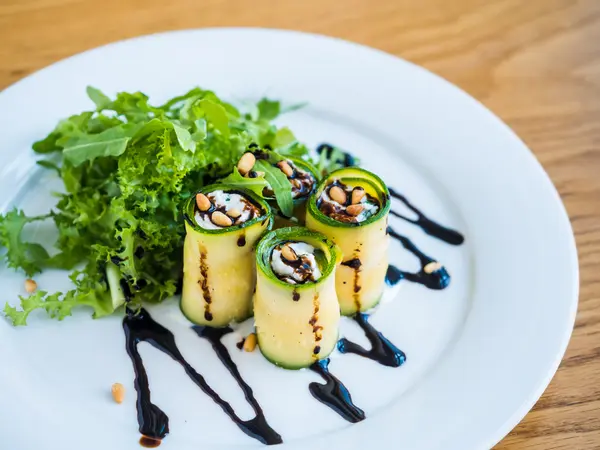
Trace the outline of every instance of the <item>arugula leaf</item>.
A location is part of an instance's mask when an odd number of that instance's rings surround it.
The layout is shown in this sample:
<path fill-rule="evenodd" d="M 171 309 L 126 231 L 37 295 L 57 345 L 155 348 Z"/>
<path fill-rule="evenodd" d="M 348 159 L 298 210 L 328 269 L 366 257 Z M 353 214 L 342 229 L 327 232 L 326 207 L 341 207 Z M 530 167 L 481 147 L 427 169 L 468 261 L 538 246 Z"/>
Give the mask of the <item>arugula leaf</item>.
<path fill-rule="evenodd" d="M 229 137 L 230 133 L 229 124 L 229 119 L 225 108 L 217 103 L 209 99 L 204 99 L 200 101 L 200 105 L 204 111 L 208 123 L 209 123 L 225 137 Z"/>
<path fill-rule="evenodd" d="M 80 114 L 71 116 L 67 119 L 61 120 L 55 128 L 46 138 L 34 143 L 32 147 L 36 153 L 45 154 L 62 150 L 64 143 L 71 138 L 87 134 L 89 122 L 93 115 L 93 112 L 83 112 Z"/>
<path fill-rule="evenodd" d="M 91 86 L 87 86 L 86 91 L 90 99 L 95 103 L 97 110 L 102 110 L 108 106 L 111 102 L 110 98 L 105 95 L 98 89 Z"/>
<path fill-rule="evenodd" d="M 87 161 L 92 161 L 98 157 L 109 156 L 119 156 L 123 154 L 127 147 L 130 137 L 123 126 L 111 128 L 99 134 L 89 135 L 80 138 L 76 143 L 65 148 L 63 152 L 64 159 L 76 167 Z"/>
<path fill-rule="evenodd" d="M 259 101 L 257 105 L 259 113 L 259 119 L 263 119 L 268 121 L 276 118 L 280 114 L 281 106 L 279 101 L 270 100 L 266 98 L 264 98 Z"/>
<path fill-rule="evenodd" d="M 291 189 L 291 184 L 286 175 L 278 168 L 263 160 L 258 160 L 255 164 L 255 170 L 266 172 L 264 177 L 275 194 L 276 200 L 282 214 L 287 217 L 291 217 L 293 213 L 293 201 Z"/>
<path fill-rule="evenodd" d="M 259 196 L 264 197 L 263 190 L 269 187 L 269 183 L 267 181 L 264 177 L 255 177 L 257 178 L 243 177 L 238 170 L 236 166 L 232 173 L 226 177 L 221 179 L 219 182 L 237 187 L 242 188 L 248 189 L 254 192 Z"/>
<path fill-rule="evenodd" d="M 51 161 L 47 160 L 39 160 L 35 163 L 42 167 L 56 171 L 59 176 L 61 175 L 61 171 L 59 166 L 55 163 Z"/>

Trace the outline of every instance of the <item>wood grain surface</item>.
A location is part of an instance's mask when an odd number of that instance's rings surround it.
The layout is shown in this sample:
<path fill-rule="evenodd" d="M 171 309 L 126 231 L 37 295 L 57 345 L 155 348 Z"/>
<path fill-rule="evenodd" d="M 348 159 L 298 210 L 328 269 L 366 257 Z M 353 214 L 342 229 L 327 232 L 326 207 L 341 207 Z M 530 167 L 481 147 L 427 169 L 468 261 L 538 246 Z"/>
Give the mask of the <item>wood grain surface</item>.
<path fill-rule="evenodd" d="M 564 200 L 576 234 L 581 270 L 580 305 L 573 337 L 559 371 L 538 404 L 497 448 L 502 449 L 600 449 L 600 0 L 277 0 L 169 0 L 0 0 L 0 89 L 60 59 L 109 42 L 164 30 L 216 26 L 253 26 L 295 29 L 340 37 L 381 49 L 421 65 L 453 82 L 481 101 L 504 120 L 524 139 L 548 172 Z"/>

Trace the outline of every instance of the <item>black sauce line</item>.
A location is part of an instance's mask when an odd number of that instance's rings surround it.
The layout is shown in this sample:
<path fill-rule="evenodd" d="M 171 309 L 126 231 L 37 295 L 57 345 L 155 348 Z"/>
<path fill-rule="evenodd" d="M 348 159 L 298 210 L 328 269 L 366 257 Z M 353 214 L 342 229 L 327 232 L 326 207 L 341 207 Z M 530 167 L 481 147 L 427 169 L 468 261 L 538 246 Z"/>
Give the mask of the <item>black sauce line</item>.
<path fill-rule="evenodd" d="M 149 313 L 143 307 L 137 315 L 129 314 L 123 319 L 123 325 L 126 337 L 126 348 L 134 366 L 135 376 L 134 384 L 138 395 L 137 405 L 139 429 L 142 435 L 161 440 L 168 432 L 168 418 L 166 414 L 151 402 L 148 378 L 140 355 L 136 346 L 141 342 L 147 342 L 155 348 L 168 355 L 182 366 L 186 373 L 195 384 L 218 404 L 223 410 L 238 426 L 241 430 L 265 444 L 276 444 L 282 442 L 281 438 L 266 422 L 264 415 L 258 414 L 253 420 L 243 421 L 237 416 L 230 404 L 221 398 L 208 384 L 205 380 L 184 358 L 176 345 L 174 335 L 167 329 L 152 319 Z M 225 362 L 224 354 L 217 354 L 238 382 L 242 381 L 245 386 L 249 388 L 242 380 L 233 362 L 229 357 L 230 365 Z M 257 406 L 261 409 L 249 390 L 252 401 L 248 400 L 253 407 Z M 211 340 L 215 349 L 219 347 Z M 245 388 L 246 399 L 249 393 Z M 226 357 L 230 356 L 225 349 Z M 225 334 L 231 330 L 222 332 Z"/>
<path fill-rule="evenodd" d="M 393 287 L 405 277 L 402 271 L 393 265 L 388 265 L 385 278 L 385 282 L 388 286 Z"/>
<path fill-rule="evenodd" d="M 137 346 L 141 341 L 149 341 L 150 337 L 146 334 L 144 326 L 140 326 L 146 320 L 142 315 L 146 310 L 142 310 L 139 317 L 129 313 L 123 320 L 123 325 L 126 337 L 126 349 L 133 365 L 135 374 L 134 385 L 137 395 L 136 405 L 139 428 L 139 432 L 144 436 L 159 440 L 165 437 L 169 432 L 169 421 L 168 417 L 159 407 L 152 403 L 149 385 L 148 377 L 140 355 Z"/>
<path fill-rule="evenodd" d="M 191 327 L 199 336 L 208 340 L 222 363 L 236 381 L 244 393 L 245 398 L 252 407 L 255 414 L 255 418 L 245 421 L 241 420 L 233 411 L 229 416 L 245 433 L 265 444 L 269 445 L 278 444 L 283 442 L 281 436 L 270 427 L 267 422 L 263 411 L 255 397 L 251 388 L 242 377 L 236 365 L 233 361 L 227 349 L 221 341 L 222 337 L 233 331 L 231 328 L 214 328 L 198 326 Z M 223 401 L 224 404 L 231 408 L 228 403 Z"/>
<path fill-rule="evenodd" d="M 328 366 L 330 360 L 328 358 L 311 364 L 310 369 L 319 374 L 326 382 L 326 384 L 312 382 L 308 385 L 311 393 L 315 398 L 335 411 L 346 420 L 352 423 L 356 423 L 365 419 L 365 412 L 353 404 L 351 396 L 348 390 L 339 379 L 329 372 Z"/>
<path fill-rule="evenodd" d="M 391 284 L 391 280 L 388 278 L 392 273 L 396 278 L 396 282 L 402 279 L 421 284 L 433 290 L 441 290 L 446 288 L 450 283 L 451 278 L 445 267 L 441 266 L 430 273 L 426 272 L 426 267 L 431 263 L 435 263 L 436 260 L 428 256 L 418 249 L 414 243 L 406 237 L 397 233 L 393 228 L 388 227 L 388 233 L 402 244 L 404 248 L 416 256 L 419 260 L 421 264 L 421 268 L 419 272 L 415 273 L 403 271 L 398 269 L 393 266 L 389 266 L 386 278 L 386 283 Z"/>
<path fill-rule="evenodd" d="M 407 198 L 393 189 L 389 188 L 390 195 L 399 200 L 408 208 L 417 215 L 417 219 L 412 219 L 392 210 L 389 212 L 395 216 L 420 227 L 424 232 L 445 242 L 452 245 L 461 245 L 464 241 L 464 236 L 457 231 L 444 226 L 430 219 L 426 216 L 419 209 L 409 202 Z"/>
<path fill-rule="evenodd" d="M 404 352 L 398 348 L 369 323 L 367 314 L 357 313 L 353 318 L 364 332 L 371 345 L 371 349 L 367 350 L 363 347 L 345 338 L 338 340 L 338 350 L 342 353 L 353 353 L 372 360 L 389 367 L 400 367 L 406 360 L 406 356 Z"/>

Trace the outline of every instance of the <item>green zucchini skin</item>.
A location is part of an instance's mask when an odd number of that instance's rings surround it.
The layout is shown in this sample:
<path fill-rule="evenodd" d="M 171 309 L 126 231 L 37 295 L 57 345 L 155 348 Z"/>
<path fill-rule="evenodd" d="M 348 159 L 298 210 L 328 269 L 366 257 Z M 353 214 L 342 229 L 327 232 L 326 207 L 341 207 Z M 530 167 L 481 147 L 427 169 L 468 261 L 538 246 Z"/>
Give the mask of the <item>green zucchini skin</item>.
<path fill-rule="evenodd" d="M 302 227 L 289 227 L 275 230 L 264 236 L 257 246 L 257 280 L 254 307 L 255 324 L 259 348 L 267 360 L 283 368 L 295 370 L 309 366 L 318 360 L 326 358 L 337 344 L 340 314 L 335 288 L 335 272 L 340 261 L 341 253 L 335 244 L 325 236 Z M 289 284 L 277 278 L 272 269 L 270 262 L 272 250 L 278 244 L 290 241 L 305 242 L 313 246 L 324 254 L 324 263 L 321 268 L 322 276 L 316 282 L 294 285 Z"/>
<path fill-rule="evenodd" d="M 186 235 L 184 243 L 184 267 L 182 295 L 180 305 L 182 311 L 187 318 L 196 324 L 215 327 L 223 327 L 232 322 L 240 322 L 252 316 L 252 300 L 256 276 L 254 246 L 261 236 L 272 227 L 273 215 L 268 203 L 251 191 L 223 184 L 205 186 L 199 192 L 205 194 L 218 190 L 242 194 L 262 210 L 262 215 L 237 226 L 212 230 L 200 227 L 195 220 L 195 195 L 186 202 L 184 209 Z"/>
<path fill-rule="evenodd" d="M 388 267 L 388 257 L 389 237 L 387 233 L 387 227 L 390 204 L 389 192 L 384 182 L 376 175 L 366 170 L 354 166 L 334 171 L 324 178 L 307 204 L 306 226 L 326 235 L 340 247 L 343 255 L 343 261 L 336 274 L 336 289 L 342 314 L 349 316 L 371 309 L 378 304 L 383 292 L 386 272 Z M 378 212 L 359 224 L 339 222 L 322 213 L 317 206 L 317 201 L 324 189 L 336 179 L 347 184 L 363 187 L 367 193 L 377 198 L 381 204 Z M 356 259 L 360 264 L 351 264 Z"/>

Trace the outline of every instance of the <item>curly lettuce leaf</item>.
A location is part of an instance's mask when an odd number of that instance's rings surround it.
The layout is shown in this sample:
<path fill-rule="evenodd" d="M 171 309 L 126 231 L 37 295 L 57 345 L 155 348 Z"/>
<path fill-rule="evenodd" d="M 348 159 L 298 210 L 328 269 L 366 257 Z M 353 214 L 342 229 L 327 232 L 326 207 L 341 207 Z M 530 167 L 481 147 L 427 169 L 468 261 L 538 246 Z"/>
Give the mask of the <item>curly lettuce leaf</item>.
<path fill-rule="evenodd" d="M 17 269 L 20 268 L 29 276 L 39 273 L 48 261 L 49 257 L 48 253 L 44 247 L 38 243 L 24 242 L 22 239 L 22 232 L 26 224 L 47 219 L 49 216 L 28 217 L 21 211 L 14 209 L 5 215 L 0 215 L 0 250 L 3 246 L 6 250 L 3 257 L 9 267 Z"/>

